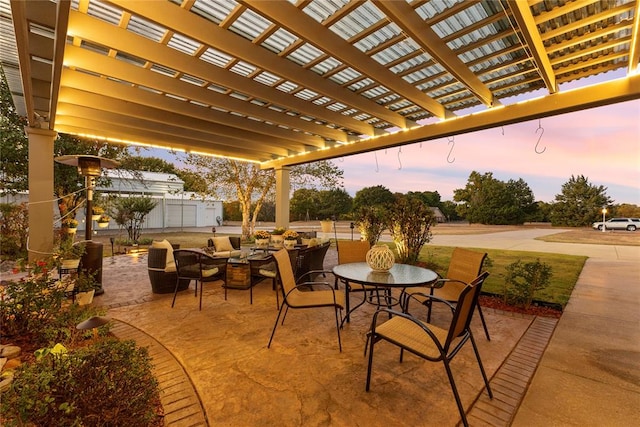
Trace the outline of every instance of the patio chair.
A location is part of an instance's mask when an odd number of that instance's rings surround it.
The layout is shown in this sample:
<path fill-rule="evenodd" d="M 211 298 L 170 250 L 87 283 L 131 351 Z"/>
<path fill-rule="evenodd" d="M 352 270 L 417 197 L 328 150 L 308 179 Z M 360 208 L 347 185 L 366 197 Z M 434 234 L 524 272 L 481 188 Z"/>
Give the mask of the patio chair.
<path fill-rule="evenodd" d="M 176 287 L 177 273 L 175 262 L 173 255 L 174 247 L 180 245 L 173 245 L 164 239 L 163 241 L 153 241 L 151 246 L 148 250 L 148 273 L 153 293 L 161 294 L 174 292 Z M 187 289 L 189 284 L 189 280 L 182 280 L 178 285 L 178 292 Z"/>
<path fill-rule="evenodd" d="M 211 282 L 225 279 L 227 258 L 214 258 L 199 250 L 183 249 L 172 252 L 175 259 L 177 274 L 177 280 L 171 307 L 173 308 L 175 303 L 176 297 L 181 280 L 195 281 L 195 295 L 197 298 L 198 292 L 198 285 L 200 282 L 200 293 L 199 310 L 201 310 L 202 302 L 203 284 L 207 282 Z"/>
<path fill-rule="evenodd" d="M 283 301 L 279 309 L 278 315 L 275 321 L 272 333 L 267 346 L 269 349 L 284 308 L 285 310 L 282 320 L 283 325 L 289 308 L 296 309 L 310 309 L 328 307 L 332 307 L 334 310 L 337 334 L 340 352 L 341 352 L 340 324 L 341 318 L 341 311 L 345 305 L 344 300 L 344 293 L 338 290 L 333 289 L 331 285 L 325 282 L 304 282 L 297 284 L 296 283 L 288 252 L 285 248 L 273 254 L 276 262 L 283 296 Z M 338 313 L 340 310 L 340 320 Z M 323 289 L 315 289 L 319 287 Z"/>
<path fill-rule="evenodd" d="M 278 273 L 276 264 L 272 257 L 270 257 L 265 260 L 257 260 L 259 261 L 250 260 L 252 280 L 260 281 L 264 279 L 271 280 L 272 284 L 272 289 L 275 290 L 276 296 L 277 309 L 280 309 L 279 296 L 279 292 L 280 282 L 278 278 Z M 288 249 L 289 258 L 294 275 L 297 267 L 297 260 L 299 252 L 299 249 Z"/>
<path fill-rule="evenodd" d="M 464 408 L 459 395 L 450 366 L 451 361 L 459 352 L 467 341 L 471 341 L 477 362 L 481 372 L 487 392 L 491 399 L 493 395 L 470 326 L 473 312 L 483 283 L 489 273 L 485 272 L 463 287 L 455 306 L 432 295 L 427 294 L 415 294 L 408 296 L 407 303 L 404 309 L 408 310 L 409 302 L 418 295 L 425 299 L 438 300 L 448 306 L 453 314 L 449 329 L 444 329 L 420 320 L 408 312 L 400 312 L 385 308 L 378 309 L 374 315 L 369 335 L 370 343 L 366 383 L 365 389 L 369 392 L 370 386 L 375 345 L 378 341 L 383 340 L 400 347 L 400 363 L 403 359 L 403 354 L 405 350 L 419 357 L 431 362 L 443 362 L 450 384 L 457 405 L 464 425 L 468 426 Z M 392 315 L 390 319 L 378 325 L 377 320 L 380 313 L 388 313 Z"/>
<path fill-rule="evenodd" d="M 344 240 L 337 242 L 338 264 L 342 264 L 360 262 L 365 262 L 367 253 L 371 248 L 368 241 L 352 241 Z M 349 322 L 350 312 L 351 314 L 349 294 L 352 292 L 359 292 L 363 293 L 363 300 L 353 310 L 357 309 L 358 307 L 366 302 L 367 295 L 372 299 L 374 291 L 377 295 L 378 289 L 376 286 L 366 285 L 350 282 L 344 282 L 345 287 L 346 321 Z M 336 278 L 335 288 L 338 289 L 338 279 Z"/>
<path fill-rule="evenodd" d="M 296 280 L 305 275 L 307 275 L 309 280 L 314 280 L 320 274 L 325 275 L 324 268 L 324 259 L 331 243 L 332 242 L 328 241 L 318 245 L 305 248 L 299 251 L 297 266 L 295 273 Z"/>
<path fill-rule="evenodd" d="M 458 299 L 460 294 L 467 284 L 479 275 L 482 270 L 482 266 L 487 254 L 462 248 L 455 248 L 452 255 L 446 277 L 445 279 L 439 280 L 440 287 L 435 286 L 427 288 L 422 287 L 410 288 L 405 289 L 406 295 L 417 293 L 420 300 L 419 294 L 426 293 L 437 297 L 450 303 L 455 303 Z M 480 304 L 477 304 L 477 308 L 487 340 L 491 340 Z M 427 317 L 427 322 L 431 322 L 431 310 L 432 302 L 437 302 L 437 300 L 423 299 L 428 308 Z"/>

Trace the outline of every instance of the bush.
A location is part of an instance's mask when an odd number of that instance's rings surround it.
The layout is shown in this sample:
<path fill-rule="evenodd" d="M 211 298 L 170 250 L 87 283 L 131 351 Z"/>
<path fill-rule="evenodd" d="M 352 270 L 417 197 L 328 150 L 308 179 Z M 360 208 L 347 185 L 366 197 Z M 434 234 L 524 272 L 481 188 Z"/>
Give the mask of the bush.
<path fill-rule="evenodd" d="M 541 263 L 538 258 L 535 262 L 524 263 L 520 260 L 506 266 L 505 286 L 503 296 L 505 302 L 512 305 L 529 308 L 533 300 L 535 292 L 545 288 L 549 285 L 552 274 L 552 267 L 545 263 Z"/>
<path fill-rule="evenodd" d="M 27 252 L 26 248 L 28 232 L 28 211 L 26 203 L 18 205 L 6 203 L 0 203 L 0 251 L 2 255 L 10 256 L 13 259 L 27 256 Z"/>
<path fill-rule="evenodd" d="M 67 352 L 46 350 L 37 352 L 37 360 L 33 363 L 24 365 L 17 370 L 12 386 L 2 397 L 2 423 L 7 426 L 34 425 L 54 425 L 103 427 L 110 426 L 147 426 L 154 423 L 159 402 L 158 384 L 151 371 L 151 360 L 146 349 L 136 347 L 134 342 L 109 339 L 98 342 L 94 345 Z"/>

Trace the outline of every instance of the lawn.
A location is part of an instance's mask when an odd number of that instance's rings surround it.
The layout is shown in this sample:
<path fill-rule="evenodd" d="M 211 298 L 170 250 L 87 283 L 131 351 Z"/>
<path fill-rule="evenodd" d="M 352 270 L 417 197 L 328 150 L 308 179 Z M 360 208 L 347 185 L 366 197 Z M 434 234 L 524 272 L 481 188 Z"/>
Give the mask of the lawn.
<path fill-rule="evenodd" d="M 566 305 L 587 257 L 548 253 L 542 253 L 493 249 L 468 248 L 474 250 L 487 252 L 488 257 L 484 268 L 491 273 L 483 286 L 483 292 L 499 294 L 503 293 L 505 275 L 507 266 L 519 260 L 523 262 L 534 262 L 538 259 L 552 267 L 552 277 L 550 285 L 546 288 L 537 292 L 534 299 L 555 304 L 559 304 L 563 307 Z M 425 262 L 433 269 L 441 274 L 445 275 L 454 247 L 425 245 L 421 253 L 420 260 Z"/>

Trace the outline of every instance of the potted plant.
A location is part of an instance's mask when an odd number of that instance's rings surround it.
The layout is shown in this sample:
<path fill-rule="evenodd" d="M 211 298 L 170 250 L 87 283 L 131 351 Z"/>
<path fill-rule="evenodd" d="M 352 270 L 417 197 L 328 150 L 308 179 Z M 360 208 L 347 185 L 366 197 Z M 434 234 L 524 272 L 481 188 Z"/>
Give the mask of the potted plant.
<path fill-rule="evenodd" d="M 271 236 L 271 235 L 268 231 L 264 230 L 259 230 L 254 233 L 256 247 L 261 248 L 268 248 Z"/>
<path fill-rule="evenodd" d="M 102 214 L 97 220 L 98 225 L 100 228 L 104 228 L 108 227 L 110 219 L 110 217 L 104 214 Z"/>
<path fill-rule="evenodd" d="M 292 230 L 286 230 L 283 234 L 284 241 L 283 243 L 285 248 L 289 249 L 293 249 L 294 248 L 298 238 L 298 234 L 296 231 Z"/>
<path fill-rule="evenodd" d="M 331 233 L 333 226 L 333 220 L 329 218 L 325 218 L 327 219 L 321 220 L 321 231 L 324 233 Z"/>
<path fill-rule="evenodd" d="M 282 248 L 283 246 L 284 239 L 283 235 L 285 232 L 285 228 L 283 227 L 276 227 L 271 233 L 271 241 L 274 247 L 278 248 Z"/>
<path fill-rule="evenodd" d="M 90 219 L 97 221 L 105 212 L 103 208 L 99 206 L 92 206 L 92 218 Z"/>
<path fill-rule="evenodd" d="M 97 285 L 96 281 L 93 275 L 86 272 L 79 272 L 74 280 L 74 284 L 75 300 L 78 305 L 86 305 L 91 304 L 94 296 Z"/>
<path fill-rule="evenodd" d="M 66 231 L 70 233 L 75 233 L 77 229 L 78 225 L 78 221 L 74 218 L 65 218 L 62 222 L 62 227 L 68 230 Z"/>

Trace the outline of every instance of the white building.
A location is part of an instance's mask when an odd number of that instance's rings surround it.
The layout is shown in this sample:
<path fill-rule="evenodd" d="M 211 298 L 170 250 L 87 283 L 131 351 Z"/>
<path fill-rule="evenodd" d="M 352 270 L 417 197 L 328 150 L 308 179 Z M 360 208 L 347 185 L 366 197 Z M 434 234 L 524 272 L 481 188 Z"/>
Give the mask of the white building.
<path fill-rule="evenodd" d="M 96 185 L 96 191 L 106 200 L 110 197 L 121 197 L 144 196 L 150 197 L 157 202 L 156 207 L 147 215 L 142 229 L 158 229 L 213 226 L 222 224 L 223 218 L 223 202 L 209 198 L 204 198 L 194 193 L 184 191 L 184 182 L 174 174 L 139 171 L 135 173 L 119 170 L 108 170 L 102 175 L 110 180 L 110 186 Z M 3 197 L 3 202 L 17 203 L 28 202 L 28 194 L 22 194 Z M 83 206 L 75 216 L 79 223 L 79 230 L 84 230 L 85 211 Z M 106 229 L 118 229 L 118 225 L 112 220 Z M 55 215 L 59 214 L 57 206 L 52 203 Z M 109 210 L 108 201 L 105 202 L 104 209 Z M 94 224 L 94 230 L 101 230 Z"/>

